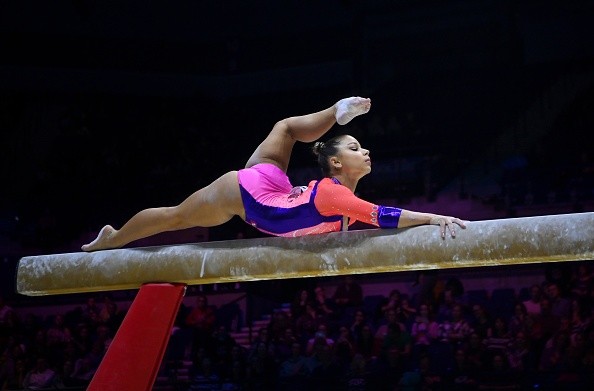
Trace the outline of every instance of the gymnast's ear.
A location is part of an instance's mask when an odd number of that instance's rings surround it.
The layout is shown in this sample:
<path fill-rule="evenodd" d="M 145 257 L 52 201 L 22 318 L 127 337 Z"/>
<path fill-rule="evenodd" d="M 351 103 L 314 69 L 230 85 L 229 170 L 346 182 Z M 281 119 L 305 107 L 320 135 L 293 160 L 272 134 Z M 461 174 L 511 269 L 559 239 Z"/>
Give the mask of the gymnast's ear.
<path fill-rule="evenodd" d="M 333 156 L 330 159 L 331 168 L 332 166 L 334 169 L 338 169 L 342 168 L 342 165 L 340 161 L 337 157 Z"/>

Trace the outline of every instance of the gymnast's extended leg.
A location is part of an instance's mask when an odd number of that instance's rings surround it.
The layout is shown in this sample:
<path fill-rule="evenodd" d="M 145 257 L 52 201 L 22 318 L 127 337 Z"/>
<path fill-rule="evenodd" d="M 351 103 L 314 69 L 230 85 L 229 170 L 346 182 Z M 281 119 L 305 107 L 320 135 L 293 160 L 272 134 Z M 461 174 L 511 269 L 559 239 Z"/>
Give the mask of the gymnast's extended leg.
<path fill-rule="evenodd" d="M 99 233 L 96 239 L 80 248 L 84 251 L 91 251 L 121 247 L 133 241 L 166 231 L 172 231 L 199 226 L 208 227 L 219 225 L 228 221 L 236 214 L 245 220 L 245 212 L 242 202 L 236 170 L 225 174 L 206 187 L 197 191 L 177 206 L 152 208 L 142 210 L 135 215 L 118 231 L 108 224 Z M 273 163 L 286 172 L 293 146 L 297 141 L 306 142 L 315 141 L 325 133 L 336 123 L 345 124 L 358 115 L 366 113 L 370 107 L 370 100 L 356 97 L 341 100 L 327 109 L 311 114 L 287 118 L 277 122 L 268 136 L 258 147 L 248 161 L 246 168 L 259 163 Z"/>
<path fill-rule="evenodd" d="M 368 112 L 371 105 L 370 98 L 350 97 L 341 100 L 327 109 L 317 112 L 300 116 L 286 118 L 276 123 L 268 136 L 257 148 L 247 162 L 246 167 L 250 167 L 260 163 L 270 163 L 274 164 L 286 172 L 293 147 L 297 141 L 306 143 L 316 141 L 322 136 L 336 123 L 344 125 L 357 116 Z"/>
<path fill-rule="evenodd" d="M 118 230 L 109 225 L 105 226 L 94 241 L 81 247 L 82 251 L 91 251 L 121 247 L 133 241 L 166 231 L 172 231 L 199 226 L 208 227 L 219 225 L 229 221 L 233 216 L 237 215 L 243 218 L 245 213 L 243 208 L 236 171 L 231 171 L 222 176 L 209 185 L 195 192 L 180 204 L 172 207 L 165 207 L 151 208 L 140 211 Z"/>

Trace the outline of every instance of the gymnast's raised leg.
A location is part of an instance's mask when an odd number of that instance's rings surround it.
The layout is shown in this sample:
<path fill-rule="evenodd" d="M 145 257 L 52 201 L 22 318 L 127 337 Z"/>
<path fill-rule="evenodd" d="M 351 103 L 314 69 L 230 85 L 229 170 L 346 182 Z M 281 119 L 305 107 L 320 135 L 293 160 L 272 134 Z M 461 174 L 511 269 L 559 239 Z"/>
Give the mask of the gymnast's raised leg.
<path fill-rule="evenodd" d="M 133 241 L 167 231 L 172 231 L 199 226 L 206 227 L 216 226 L 226 222 L 236 215 L 246 219 L 237 178 L 237 171 L 232 171 L 223 175 L 207 186 L 195 192 L 177 206 L 152 208 L 140 211 L 118 230 L 109 225 L 104 226 L 95 240 L 80 247 L 84 251 L 93 251 L 121 247 Z M 369 99 L 354 97 L 341 100 L 329 108 L 315 113 L 287 118 L 276 123 L 267 138 L 260 144 L 247 162 L 246 168 L 259 163 L 272 163 L 286 172 L 293 147 L 296 142 L 312 142 L 324 135 L 335 123 L 346 124 L 356 116 L 368 112 L 371 104 Z"/>

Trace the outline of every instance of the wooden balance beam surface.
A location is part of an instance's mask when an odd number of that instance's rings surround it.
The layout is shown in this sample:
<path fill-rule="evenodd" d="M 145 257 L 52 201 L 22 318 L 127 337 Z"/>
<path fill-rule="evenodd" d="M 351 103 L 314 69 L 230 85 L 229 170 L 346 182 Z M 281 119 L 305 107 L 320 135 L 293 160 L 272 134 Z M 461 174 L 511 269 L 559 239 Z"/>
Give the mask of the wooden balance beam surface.
<path fill-rule="evenodd" d="M 280 238 L 276 237 L 141 248 L 133 248 L 22 257 L 18 263 L 16 283 L 18 293 L 31 296 L 130 289 L 139 288 L 142 284 L 158 282 L 181 283 L 189 285 L 246 281 L 433 269 L 488 266 L 565 261 L 594 260 L 594 212 L 554 215 L 468 222 L 466 230 L 456 228 L 457 236 L 452 239 L 448 233 L 445 240 L 440 237 L 439 226 L 421 226 L 404 229 L 377 229 L 314 235 L 296 238 Z"/>

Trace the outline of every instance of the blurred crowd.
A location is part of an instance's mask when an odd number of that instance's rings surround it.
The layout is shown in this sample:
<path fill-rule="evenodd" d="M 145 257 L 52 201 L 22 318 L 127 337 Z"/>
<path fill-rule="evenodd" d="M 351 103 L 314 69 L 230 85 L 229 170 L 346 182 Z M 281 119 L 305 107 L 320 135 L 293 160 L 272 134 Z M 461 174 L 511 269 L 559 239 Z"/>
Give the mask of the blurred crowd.
<path fill-rule="evenodd" d="M 290 303 L 278 303 L 266 325 L 255 330 L 250 342 L 242 345 L 234 337 L 237 328 L 222 320 L 218 307 L 208 304 L 209 295 L 200 292 L 195 298 L 195 305 L 180 309 L 159 376 L 169 376 L 176 389 L 197 390 L 460 390 L 589 389 L 594 383 L 594 326 L 592 312 L 594 293 L 594 276 L 589 262 L 577 262 L 564 267 L 553 267 L 530 286 L 466 290 L 463 280 L 453 277 L 444 280 L 429 272 L 418 273 L 417 281 L 405 290 L 391 289 L 384 295 L 365 295 L 361 279 L 346 276 L 333 287 L 320 283 L 309 289 L 298 289 Z M 0 390 L 69 388 L 83 390 L 92 377 L 125 314 L 108 295 L 97 303 L 94 297 L 75 309 L 43 318 L 13 308 L 4 301 L 0 301 Z M 174 378 L 184 362 L 191 362 L 187 379 Z"/>
<path fill-rule="evenodd" d="M 44 317 L 28 312 L 21 316 L 20 308 L 10 306 L 0 297 L 0 389 L 5 390 L 70 388 L 85 389 L 94 374 L 125 314 L 118 310 L 118 305 L 109 296 L 105 296 L 102 303 L 97 303 L 94 297 L 89 297 L 85 304 L 67 312 L 60 312 Z"/>

